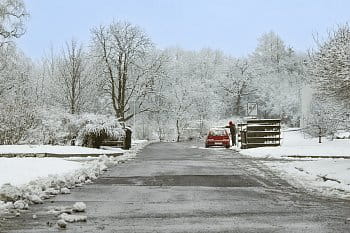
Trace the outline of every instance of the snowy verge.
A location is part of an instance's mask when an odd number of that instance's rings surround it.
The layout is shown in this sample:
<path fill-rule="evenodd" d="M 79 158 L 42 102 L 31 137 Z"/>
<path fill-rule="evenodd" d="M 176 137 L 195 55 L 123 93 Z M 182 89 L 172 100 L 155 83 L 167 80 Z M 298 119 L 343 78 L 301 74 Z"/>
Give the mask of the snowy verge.
<path fill-rule="evenodd" d="M 281 146 L 277 147 L 266 147 L 240 150 L 240 153 L 249 156 L 259 158 L 268 158 L 272 159 L 262 162 L 283 176 L 287 180 L 294 185 L 303 187 L 309 190 L 312 190 L 324 195 L 337 196 L 346 198 L 350 198 L 350 178 L 349 174 L 350 168 L 350 140 L 346 139 L 340 139 L 331 141 L 324 138 L 322 143 L 318 143 L 318 138 L 308 138 L 299 131 L 292 130 L 288 130 L 281 133 L 283 140 Z"/>
<path fill-rule="evenodd" d="M 254 157 L 263 158 L 281 158 L 291 156 L 298 157 L 296 156 L 307 157 L 305 156 L 314 157 L 337 157 L 341 158 L 348 157 L 350 158 L 350 140 L 344 139 L 339 139 L 331 141 L 324 138 L 322 143 L 318 143 L 318 138 L 308 138 L 299 131 L 287 131 L 282 133 L 282 141 L 281 146 L 277 147 L 265 147 L 248 149 L 240 150 L 240 153 Z"/>
<path fill-rule="evenodd" d="M 113 155 L 122 154 L 124 150 L 117 148 L 112 149 L 114 150 L 106 150 L 76 146 L 65 146 L 43 145 L 0 145 L 0 157 L 3 155 L 24 155 L 28 156 L 33 155 L 44 155 L 46 154 L 67 156 L 80 155 Z"/>
<path fill-rule="evenodd" d="M 64 174 L 73 172 L 84 167 L 84 163 L 77 162 L 67 161 L 61 158 L 0 158 L 0 169 L 1 173 L 0 178 L 0 187 L 6 183 L 10 183 L 16 186 L 23 185 L 39 177 L 44 177 L 50 175 Z"/>
<path fill-rule="evenodd" d="M 313 159 L 313 160 L 287 161 L 283 162 L 279 161 L 267 161 L 263 163 L 280 174 L 285 179 L 295 186 L 299 186 L 316 193 L 327 196 L 335 196 L 343 198 L 350 199 L 350 178 L 349 174 L 350 166 L 350 160 L 346 159 Z"/>
<path fill-rule="evenodd" d="M 28 208 L 28 204 L 39 204 L 44 202 L 42 201 L 58 194 L 70 194 L 69 190 L 82 185 L 90 183 L 94 180 L 108 168 L 113 166 L 119 163 L 123 163 L 134 158 L 138 151 L 150 143 L 147 141 L 135 141 L 131 149 L 127 151 L 123 151 L 123 155 L 117 157 L 102 155 L 93 160 L 82 158 L 80 162 L 72 161 L 68 159 L 58 158 L 1 158 L 0 165 L 5 160 L 7 164 L 11 164 L 16 167 L 8 167 L 1 171 L 1 179 L 2 185 L 0 189 L 0 214 L 12 212 L 17 212 L 21 209 Z M 31 172 L 31 175 L 25 172 Z"/>

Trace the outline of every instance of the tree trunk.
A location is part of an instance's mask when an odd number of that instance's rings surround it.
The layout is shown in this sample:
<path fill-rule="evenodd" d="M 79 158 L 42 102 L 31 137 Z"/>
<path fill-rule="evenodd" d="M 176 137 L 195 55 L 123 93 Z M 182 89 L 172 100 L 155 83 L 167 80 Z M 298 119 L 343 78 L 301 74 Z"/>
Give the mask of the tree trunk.
<path fill-rule="evenodd" d="M 177 142 L 180 142 L 180 132 L 179 121 L 178 118 L 176 122 L 177 134 Z"/>
<path fill-rule="evenodd" d="M 240 115 L 241 96 L 239 92 L 239 96 L 238 94 L 237 99 L 235 105 L 235 111 L 236 115 L 240 116 L 238 115 Z"/>

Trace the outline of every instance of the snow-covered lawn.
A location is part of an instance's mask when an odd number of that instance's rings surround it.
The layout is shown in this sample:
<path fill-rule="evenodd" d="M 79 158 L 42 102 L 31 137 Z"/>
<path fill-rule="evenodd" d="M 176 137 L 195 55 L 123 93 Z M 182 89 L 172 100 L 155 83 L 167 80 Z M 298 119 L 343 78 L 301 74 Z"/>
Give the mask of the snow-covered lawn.
<path fill-rule="evenodd" d="M 112 154 L 123 153 L 123 150 L 116 148 L 112 150 L 106 150 L 90 148 L 78 146 L 63 146 L 43 145 L 0 145 L 0 155 L 22 154 L 29 155 L 31 154 L 36 155 L 40 154 L 63 155 L 101 155 L 105 154 L 107 155 Z"/>
<path fill-rule="evenodd" d="M 308 138 L 299 131 L 287 131 L 282 133 L 283 140 L 281 147 L 269 147 L 240 150 L 240 153 L 253 157 L 264 158 L 274 158 L 283 160 L 273 160 L 263 162 L 268 166 L 282 175 L 286 179 L 296 185 L 300 185 L 304 187 L 324 194 L 333 195 L 338 195 L 346 198 L 350 198 L 350 139 L 341 139 L 330 141 L 322 137 L 322 143 L 318 143 L 318 138 Z"/>
<path fill-rule="evenodd" d="M 6 183 L 10 183 L 17 186 L 25 184 L 34 179 L 40 177 L 44 177 L 50 175 L 56 175 L 68 173 L 79 169 L 83 167 L 83 163 L 70 161 L 67 161 L 61 158 L 0 158 L 0 187 Z"/>
<path fill-rule="evenodd" d="M 61 193 L 70 193 L 69 189 L 79 186 L 85 183 L 90 183 L 109 167 L 121 162 L 129 160 L 136 156 L 137 151 L 141 149 L 149 143 L 146 141 L 134 141 L 131 150 L 125 151 L 116 148 L 117 152 L 123 152 L 123 155 L 115 157 L 113 156 L 107 157 L 109 153 L 96 157 L 47 158 L 30 158 L 26 157 L 4 158 L 0 158 L 0 214 L 11 209 L 20 209 L 27 208 L 28 204 L 34 203 L 39 203 L 53 195 Z M 31 153 L 45 153 L 70 154 L 70 155 L 87 153 L 88 154 L 102 154 L 107 151 L 80 147 L 44 146 L 31 146 Z M 8 153 L 29 154 L 24 150 L 30 146 L 2 146 L 0 153 Z M 115 149 L 111 150 L 115 154 Z"/>
<path fill-rule="evenodd" d="M 273 157 L 277 158 L 291 156 L 311 156 L 315 157 L 319 156 L 334 157 L 350 157 L 350 140 L 344 139 L 337 139 L 332 141 L 322 138 L 322 143 L 318 143 L 318 138 L 307 138 L 304 134 L 299 131 L 286 131 L 282 133 L 282 142 L 280 147 L 269 147 L 248 149 L 242 150 L 241 153 L 247 155 L 257 157 Z"/>

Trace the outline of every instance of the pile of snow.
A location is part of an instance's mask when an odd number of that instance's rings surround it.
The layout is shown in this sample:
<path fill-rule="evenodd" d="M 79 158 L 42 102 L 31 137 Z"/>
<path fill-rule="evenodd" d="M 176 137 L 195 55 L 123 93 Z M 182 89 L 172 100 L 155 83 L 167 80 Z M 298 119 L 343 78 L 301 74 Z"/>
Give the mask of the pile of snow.
<path fill-rule="evenodd" d="M 116 157 L 109 157 L 104 154 L 93 160 L 83 160 L 80 162 L 72 161 L 68 161 L 61 158 L 0 158 L 0 169 L 1 173 L 0 192 L 0 214 L 16 208 L 19 209 L 28 208 L 28 204 L 38 204 L 51 197 L 63 193 L 68 194 L 72 188 L 93 182 L 99 175 L 115 164 L 122 163 L 132 159 L 136 156 L 137 152 L 149 143 L 148 141 L 138 141 L 133 143 L 132 149 L 124 152 L 124 155 Z M 76 211 L 83 211 L 87 207 L 80 203 L 75 207 Z"/>
<path fill-rule="evenodd" d="M 31 154 L 35 155 L 42 154 L 65 155 L 89 155 L 118 154 L 118 153 L 122 154 L 123 150 L 116 148 L 112 150 L 106 150 L 76 146 L 63 146 L 43 145 L 0 145 L 0 155 L 3 154 L 5 155 L 16 154 L 16 155 L 21 154 L 29 155 Z"/>

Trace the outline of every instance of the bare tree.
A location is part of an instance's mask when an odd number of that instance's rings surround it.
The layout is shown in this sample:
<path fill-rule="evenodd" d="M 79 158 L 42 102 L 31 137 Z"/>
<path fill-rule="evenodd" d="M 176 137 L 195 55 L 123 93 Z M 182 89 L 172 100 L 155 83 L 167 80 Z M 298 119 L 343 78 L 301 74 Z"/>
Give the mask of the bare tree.
<path fill-rule="evenodd" d="M 83 93 L 88 84 L 89 84 L 87 76 L 85 73 L 86 65 L 83 49 L 81 45 L 78 45 L 77 41 L 73 40 L 66 44 L 66 48 L 62 51 L 62 56 L 59 60 L 59 64 L 58 69 L 59 73 L 58 76 L 59 84 L 63 91 L 63 96 L 64 104 L 68 106 L 70 113 L 73 114 L 79 112 L 83 99 Z"/>
<path fill-rule="evenodd" d="M 162 63 L 162 57 L 152 54 L 154 47 L 149 37 L 138 27 L 126 22 L 114 22 L 107 27 L 103 26 L 92 29 L 93 41 L 93 53 L 101 65 L 101 72 L 105 80 L 105 90 L 110 97 L 112 106 L 117 118 L 122 121 L 126 121 L 134 116 L 134 112 L 130 111 L 130 101 L 137 105 L 137 112 L 139 113 L 151 110 L 146 106 L 144 106 L 144 98 L 152 88 L 153 80 L 161 73 Z"/>

